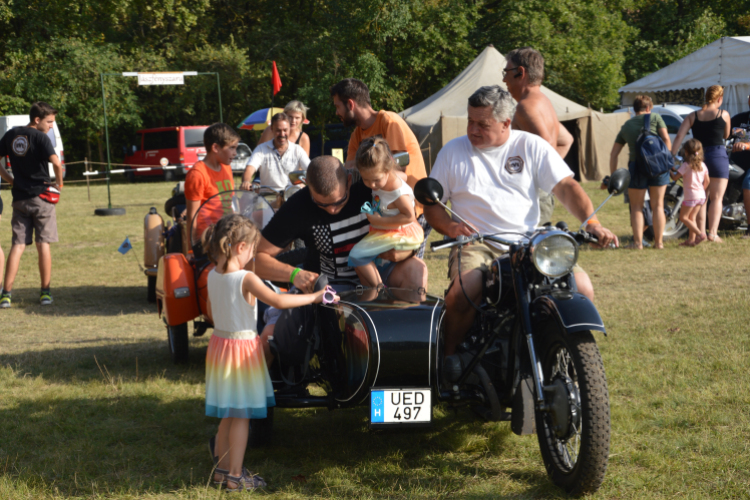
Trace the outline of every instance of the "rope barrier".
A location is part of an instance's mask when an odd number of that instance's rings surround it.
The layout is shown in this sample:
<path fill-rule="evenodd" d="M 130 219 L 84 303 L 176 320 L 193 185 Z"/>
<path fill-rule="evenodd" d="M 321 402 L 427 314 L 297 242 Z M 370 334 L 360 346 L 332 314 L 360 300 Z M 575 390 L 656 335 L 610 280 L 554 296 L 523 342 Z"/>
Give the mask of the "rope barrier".
<path fill-rule="evenodd" d="M 131 169 L 117 169 L 108 171 L 111 174 L 120 174 L 132 171 L 140 172 L 156 170 L 174 170 L 184 167 L 170 166 L 164 167 L 143 167 Z M 106 171 L 97 171 L 87 171 L 82 174 L 85 176 L 89 176 L 102 175 L 106 174 Z"/>

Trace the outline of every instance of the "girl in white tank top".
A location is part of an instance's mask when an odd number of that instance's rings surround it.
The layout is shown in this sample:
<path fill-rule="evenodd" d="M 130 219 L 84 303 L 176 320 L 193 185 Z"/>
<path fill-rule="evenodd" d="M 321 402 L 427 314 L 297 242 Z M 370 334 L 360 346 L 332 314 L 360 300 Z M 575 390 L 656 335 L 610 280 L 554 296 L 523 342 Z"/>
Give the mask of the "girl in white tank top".
<path fill-rule="evenodd" d="M 378 255 L 391 250 L 417 250 L 424 240 L 424 233 L 421 225 L 417 222 L 414 207 L 414 197 L 412 189 L 395 169 L 395 163 L 387 142 L 381 136 L 377 135 L 362 141 L 356 155 L 356 165 L 365 185 L 373 190 L 373 202 L 364 206 L 361 211 L 366 212 L 371 225 L 369 233 L 352 248 L 349 254 L 348 265 L 354 267 L 363 285 L 373 287 L 380 285 L 382 281 L 374 261 Z"/>
<path fill-rule="evenodd" d="M 202 240 L 203 247 L 216 267 L 208 274 L 208 314 L 215 326 L 206 354 L 206 415 L 222 418 L 215 440 L 214 452 L 217 463 L 213 480 L 216 485 L 225 486 L 228 491 L 252 490 L 267 485 L 263 479 L 243 467 L 250 418 L 267 418 L 267 408 L 275 405 L 274 393 L 257 328 L 257 299 L 279 309 L 291 308 L 321 302 L 324 290 L 314 294 L 280 295 L 269 288 L 253 272 L 244 270 L 253 258 L 259 232 L 250 220 L 238 214 L 231 214 L 223 217 L 205 231 Z M 239 437 L 231 443 L 230 436 Z"/>

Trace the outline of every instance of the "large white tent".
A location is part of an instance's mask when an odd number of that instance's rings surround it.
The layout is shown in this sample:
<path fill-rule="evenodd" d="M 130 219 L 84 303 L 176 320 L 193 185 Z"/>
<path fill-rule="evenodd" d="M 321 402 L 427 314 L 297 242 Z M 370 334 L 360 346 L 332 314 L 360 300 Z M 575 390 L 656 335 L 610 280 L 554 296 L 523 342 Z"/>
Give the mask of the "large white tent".
<path fill-rule="evenodd" d="M 724 86 L 724 102 L 722 106 L 732 116 L 742 111 L 746 111 L 747 101 L 750 90 L 750 37 L 724 37 L 651 74 L 619 89 L 622 94 L 622 105 L 631 105 L 637 94 L 649 94 L 655 103 L 668 102 L 679 102 L 700 105 L 706 88 L 718 84 Z M 680 91 L 700 91 L 680 94 Z"/>
<path fill-rule="evenodd" d="M 502 71 L 505 66 L 505 57 L 493 47 L 488 45 L 479 56 L 445 87 L 425 100 L 399 113 L 411 127 L 425 151 L 425 163 L 431 165 L 441 147 L 454 138 L 466 134 L 468 98 L 479 88 L 486 85 L 498 85 L 504 88 Z M 610 114 L 599 113 L 576 103 L 542 86 L 542 92 L 550 99 L 560 122 L 567 122 L 577 142 L 566 160 L 579 172 L 582 179 L 598 180 L 609 173 L 609 155 L 614 139 L 622 124 L 629 117 L 626 113 Z M 626 155 L 620 155 L 625 159 L 622 166 L 626 166 Z"/>

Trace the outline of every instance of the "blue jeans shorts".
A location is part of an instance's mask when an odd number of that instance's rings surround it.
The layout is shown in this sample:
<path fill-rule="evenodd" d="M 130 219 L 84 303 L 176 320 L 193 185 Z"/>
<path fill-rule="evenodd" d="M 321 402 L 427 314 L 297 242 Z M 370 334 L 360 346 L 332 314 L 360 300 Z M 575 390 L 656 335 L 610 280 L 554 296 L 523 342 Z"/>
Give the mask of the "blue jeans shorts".
<path fill-rule="evenodd" d="M 639 173 L 635 161 L 630 161 L 628 164 L 628 169 L 631 176 L 630 182 L 628 187 L 631 189 L 646 189 L 649 187 L 655 187 L 668 185 L 670 181 L 669 172 L 666 172 L 659 176 L 652 178 L 647 177 Z"/>

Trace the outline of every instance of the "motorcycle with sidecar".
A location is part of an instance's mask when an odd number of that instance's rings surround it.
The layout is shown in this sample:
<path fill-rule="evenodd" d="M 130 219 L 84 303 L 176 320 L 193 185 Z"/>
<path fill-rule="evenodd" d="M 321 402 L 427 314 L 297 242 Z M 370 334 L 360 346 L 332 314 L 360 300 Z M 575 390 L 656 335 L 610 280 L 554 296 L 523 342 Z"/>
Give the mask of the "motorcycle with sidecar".
<path fill-rule="evenodd" d="M 320 279 L 316 287 L 337 286 L 340 302 L 311 306 L 302 353 L 293 363 L 278 354 L 270 368 L 278 408 L 329 408 L 369 407 L 369 427 L 388 429 L 430 425 L 434 404 L 468 408 L 487 421 L 509 421 L 513 432 L 520 435 L 536 433 L 546 471 L 554 483 L 575 497 L 595 492 L 602 483 L 608 463 L 610 427 L 609 402 L 605 370 L 592 332 L 607 332 L 595 305 L 577 291 L 572 272 L 578 258 L 579 246 L 596 240 L 582 229 L 574 232 L 561 225 L 536 229 L 517 241 L 495 234 L 432 242 L 432 251 L 455 246 L 460 249 L 476 241 L 486 241 L 508 246 L 509 252 L 494 261 L 483 278 L 484 292 L 475 322 L 455 354 L 447 357 L 443 354 L 444 300 L 421 290 L 390 288 L 364 288 L 352 282 Z M 163 256 L 157 279 L 157 304 L 173 340 L 175 330 L 195 317 L 210 325 L 206 312 L 206 276 L 212 265 L 188 260 L 181 254 Z M 225 192 L 204 203 L 195 218 L 198 231 L 230 212 L 243 214 L 262 228 L 274 213 L 265 199 L 250 191 Z M 274 412 L 270 408 L 267 419 L 250 420 L 249 446 L 268 444 L 272 440 Z M 418 182 L 414 194 L 422 204 L 440 203 L 442 187 L 430 178 Z M 609 181 L 610 196 L 621 193 L 630 181 L 627 170 L 618 170 Z M 307 387 L 317 385 L 325 395 L 311 395 Z"/>

